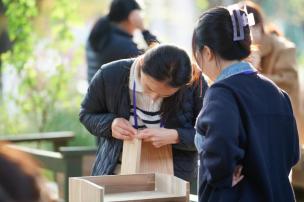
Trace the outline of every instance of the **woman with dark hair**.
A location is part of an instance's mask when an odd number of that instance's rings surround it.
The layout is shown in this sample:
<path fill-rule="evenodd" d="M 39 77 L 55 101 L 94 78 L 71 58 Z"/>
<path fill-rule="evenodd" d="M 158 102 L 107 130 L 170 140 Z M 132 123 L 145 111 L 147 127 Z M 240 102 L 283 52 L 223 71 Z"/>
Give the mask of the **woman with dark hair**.
<path fill-rule="evenodd" d="M 106 175 L 120 173 L 117 170 L 121 156 L 122 151 L 123 141 L 135 138 L 139 138 L 150 143 L 157 148 L 167 145 L 172 145 L 174 172 L 175 176 L 192 182 L 196 177 L 196 172 L 197 152 L 194 143 L 194 139 L 195 131 L 194 126 L 196 118 L 202 105 L 202 101 L 207 85 L 205 81 L 198 71 L 193 71 L 191 63 L 187 53 L 183 50 L 174 46 L 168 45 L 161 45 L 148 50 L 144 55 L 134 59 L 127 59 L 114 62 L 105 65 L 100 68 L 96 74 L 90 85 L 87 93 L 81 105 L 80 120 L 87 129 L 100 140 L 96 159 L 93 169 L 93 175 Z M 142 129 L 138 134 L 136 129 Z"/>
<path fill-rule="evenodd" d="M 204 12 L 199 19 L 193 35 L 193 53 L 200 68 L 214 82 L 206 92 L 202 109 L 197 120 L 195 141 L 199 154 L 200 161 L 199 176 L 199 202 L 216 202 L 220 201 L 231 202 L 287 202 L 295 200 L 292 187 L 288 178 L 291 169 L 299 159 L 299 146 L 297 129 L 290 100 L 287 94 L 267 78 L 259 74 L 251 64 L 244 61 L 251 53 L 251 41 L 249 25 L 251 21 L 247 14 L 236 6 L 218 7 Z"/>
<path fill-rule="evenodd" d="M 109 13 L 105 16 L 99 19 L 94 26 L 89 36 L 86 48 L 86 54 L 88 66 L 88 81 L 90 81 L 99 68 L 104 64 L 117 60 L 135 57 L 143 53 L 143 50 L 138 49 L 137 44 L 133 42 L 132 38 L 133 38 L 134 31 L 138 29 L 142 31 L 143 36 L 148 45 L 149 45 L 157 41 L 156 37 L 146 30 L 143 24 L 143 20 L 141 14 L 141 8 L 136 0 L 113 0 L 110 7 Z"/>

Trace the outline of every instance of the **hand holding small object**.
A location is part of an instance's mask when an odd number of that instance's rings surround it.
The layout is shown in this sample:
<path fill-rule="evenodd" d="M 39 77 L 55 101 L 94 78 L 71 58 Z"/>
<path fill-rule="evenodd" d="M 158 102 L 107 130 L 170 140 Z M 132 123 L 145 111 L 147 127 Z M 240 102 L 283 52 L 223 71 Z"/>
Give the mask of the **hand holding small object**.
<path fill-rule="evenodd" d="M 154 147 L 159 148 L 165 145 L 174 144 L 178 143 L 179 141 L 179 137 L 177 131 L 173 129 L 159 128 L 146 128 L 148 129 L 141 130 L 136 137 L 140 139 L 142 139 L 146 142 L 151 142 L 151 143 Z"/>
<path fill-rule="evenodd" d="M 129 121 L 123 118 L 116 118 L 112 123 L 111 127 L 112 131 L 112 136 L 117 139 L 124 140 L 131 140 L 136 137 L 135 136 L 137 132 L 137 130 L 131 125 Z"/>

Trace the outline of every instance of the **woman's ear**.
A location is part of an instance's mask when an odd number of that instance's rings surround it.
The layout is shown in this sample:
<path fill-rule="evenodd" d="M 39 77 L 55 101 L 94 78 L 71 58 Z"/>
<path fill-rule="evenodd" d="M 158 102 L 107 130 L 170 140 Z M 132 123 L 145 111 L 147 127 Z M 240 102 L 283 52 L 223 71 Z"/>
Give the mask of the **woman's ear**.
<path fill-rule="evenodd" d="M 205 59 L 206 57 L 207 62 L 209 62 L 213 60 L 214 56 L 213 52 L 208 46 L 204 46 L 204 48 L 202 50 L 202 54 Z"/>

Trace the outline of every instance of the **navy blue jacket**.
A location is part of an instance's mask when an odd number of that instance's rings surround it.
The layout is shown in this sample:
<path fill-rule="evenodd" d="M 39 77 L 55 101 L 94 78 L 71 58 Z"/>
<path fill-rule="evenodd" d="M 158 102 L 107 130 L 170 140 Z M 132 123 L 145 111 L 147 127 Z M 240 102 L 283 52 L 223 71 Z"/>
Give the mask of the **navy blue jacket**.
<path fill-rule="evenodd" d="M 201 164 L 200 169 L 199 202 L 287 202 L 294 201 L 294 195 L 288 177 L 292 167 L 296 164 L 299 159 L 299 146 L 297 129 L 290 101 L 288 95 L 280 89 L 272 82 L 266 78 L 258 74 L 244 75 L 246 74 L 238 74 L 217 82 L 210 87 L 207 91 L 202 110 L 197 121 L 197 129 L 198 133 L 203 135 L 204 140 L 200 157 Z M 234 170 L 237 165 L 242 165 L 244 178 L 240 183 L 232 188 L 232 177 Z"/>
<path fill-rule="evenodd" d="M 96 158 L 93 169 L 93 175 L 107 175 L 112 174 L 119 160 L 119 157 L 122 151 L 122 141 L 112 137 L 111 128 L 112 121 L 119 116 L 129 120 L 130 114 L 130 109 L 129 80 L 130 68 L 134 61 L 134 59 L 115 61 L 101 67 L 94 77 L 90 85 L 87 93 L 81 105 L 80 120 L 85 127 L 94 135 L 100 139 Z M 176 129 L 179 135 L 180 143 L 172 145 L 173 151 L 174 174 L 181 178 L 189 181 L 196 178 L 197 168 L 197 152 L 194 143 L 194 139 L 195 131 L 194 126 L 199 112 L 202 106 L 202 100 L 207 87 L 205 80 L 201 77 L 203 83 L 201 92 L 199 85 L 188 86 L 184 92 L 180 107 L 177 111 L 171 114 L 164 124 L 164 128 Z"/>
<path fill-rule="evenodd" d="M 108 42 L 106 46 L 102 50 L 96 51 L 93 50 L 92 46 L 88 40 L 86 47 L 86 58 L 88 66 L 88 81 L 91 81 L 94 75 L 102 65 L 116 60 L 125 59 L 135 57 L 145 52 L 138 48 L 136 43 L 133 40 L 133 36 L 114 25 L 113 24 L 110 30 Z M 144 39 L 148 45 L 152 43 L 157 41 L 156 37 L 147 30 L 142 32 Z"/>

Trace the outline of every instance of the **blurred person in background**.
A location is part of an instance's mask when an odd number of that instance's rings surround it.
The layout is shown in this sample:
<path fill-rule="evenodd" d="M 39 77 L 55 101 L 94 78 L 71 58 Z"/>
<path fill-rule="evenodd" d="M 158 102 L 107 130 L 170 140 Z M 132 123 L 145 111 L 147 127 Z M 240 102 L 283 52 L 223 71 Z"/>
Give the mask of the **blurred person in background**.
<path fill-rule="evenodd" d="M 133 39 L 133 35 L 136 30 L 140 30 L 148 46 L 157 40 L 155 36 L 145 29 L 143 19 L 141 8 L 139 4 L 136 0 L 113 0 L 111 3 L 109 12 L 107 15 L 100 18 L 93 27 L 88 39 L 86 47 L 86 55 L 88 67 L 88 81 L 90 82 L 96 72 L 102 65 L 116 60 L 129 58 L 131 57 L 135 57 L 143 53 L 144 51 L 139 49 Z"/>
<path fill-rule="evenodd" d="M 254 52 L 256 60 L 254 61 L 254 65 L 259 69 L 261 73 L 269 78 L 274 82 L 281 88 L 286 91 L 291 98 L 292 103 L 294 112 L 296 116 L 299 131 L 300 141 L 303 145 L 304 138 L 303 121 L 304 121 L 303 114 L 300 103 L 302 103 L 300 96 L 299 73 L 296 62 L 296 48 L 295 44 L 286 39 L 280 31 L 272 24 L 266 24 L 263 12 L 259 5 L 251 1 L 246 1 L 247 9 L 248 13 L 254 13 L 255 25 L 251 28 L 253 40 L 253 44 L 257 46 L 258 50 Z"/>
<path fill-rule="evenodd" d="M 12 148 L 8 146 L 8 144 L 0 142 L 0 202 L 53 202 L 56 200 L 52 200 L 46 190 L 45 182 L 42 176 L 41 171 L 36 162 L 29 156 L 22 152 Z"/>

